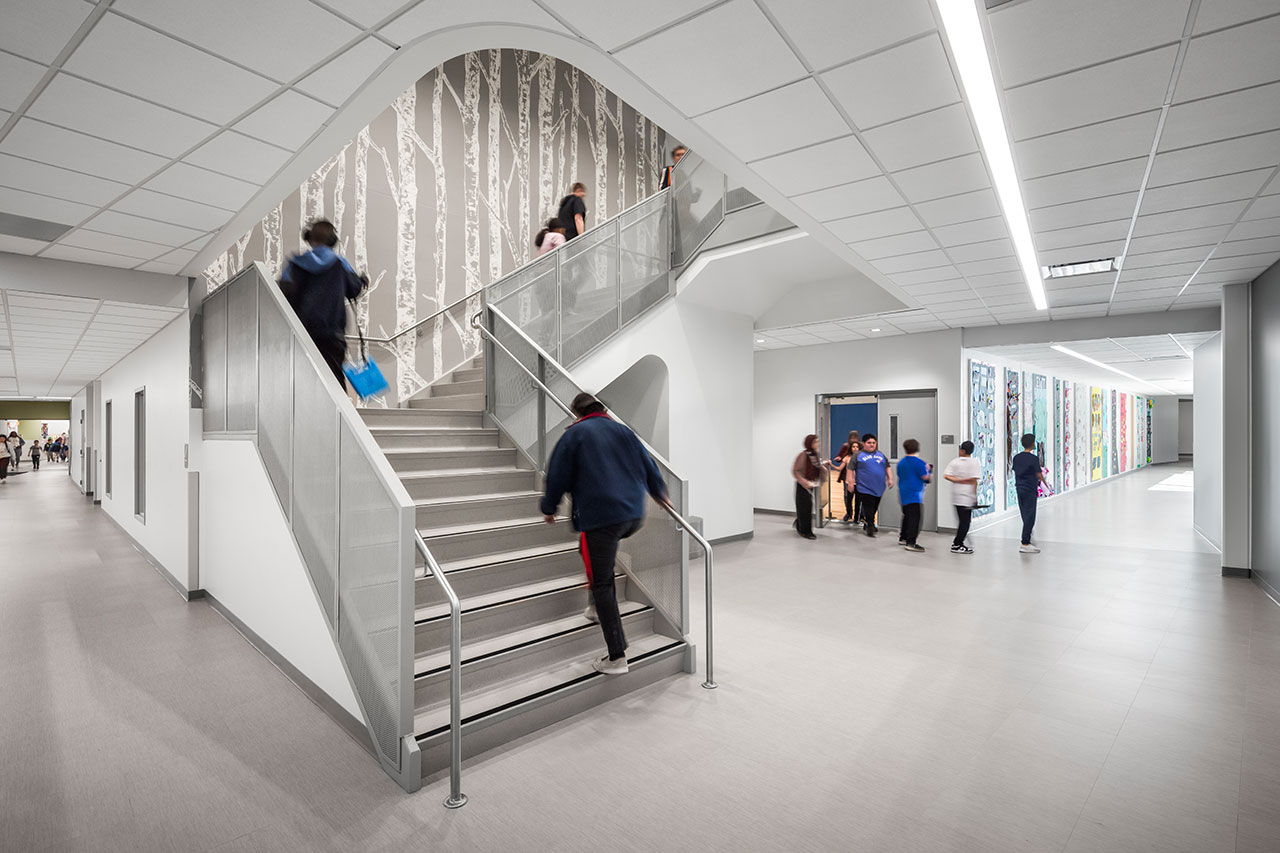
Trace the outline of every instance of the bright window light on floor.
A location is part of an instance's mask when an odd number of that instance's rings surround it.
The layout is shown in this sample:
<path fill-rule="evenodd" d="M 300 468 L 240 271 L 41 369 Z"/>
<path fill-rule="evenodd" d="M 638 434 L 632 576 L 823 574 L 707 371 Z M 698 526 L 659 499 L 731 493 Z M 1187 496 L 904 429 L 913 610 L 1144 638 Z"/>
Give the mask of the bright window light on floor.
<path fill-rule="evenodd" d="M 1167 395 L 1173 395 L 1173 392 L 1159 385 L 1135 376 L 1098 360 L 1082 354 L 1061 345 L 1054 344 L 1050 347 L 1056 351 L 1073 357 L 1127 378 L 1144 385 L 1154 388 Z"/>
<path fill-rule="evenodd" d="M 1045 279 L 1066 277 L 1096 273 L 1120 271 L 1122 258 L 1111 258 L 1090 261 L 1040 267 L 1042 275 Z"/>
<path fill-rule="evenodd" d="M 1194 492 L 1194 475 L 1193 471 L 1186 471 L 1181 473 L 1173 475 L 1150 487 L 1147 491 L 1159 491 Z"/>
<path fill-rule="evenodd" d="M 974 0 L 937 0 L 947 38 L 957 63 L 966 95 L 977 125 L 981 142 L 1005 215 L 1019 263 L 1036 309 L 1047 310 L 1047 300 L 1016 172 L 1010 145 L 991 69 L 990 60 Z"/>

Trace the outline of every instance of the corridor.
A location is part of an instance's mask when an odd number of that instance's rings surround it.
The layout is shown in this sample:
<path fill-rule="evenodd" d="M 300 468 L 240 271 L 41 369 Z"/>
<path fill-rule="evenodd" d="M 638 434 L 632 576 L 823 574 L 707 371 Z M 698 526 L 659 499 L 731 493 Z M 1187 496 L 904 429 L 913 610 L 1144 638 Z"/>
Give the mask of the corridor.
<path fill-rule="evenodd" d="M 465 764 L 463 785 L 471 803 L 456 813 L 441 808 L 447 783 L 436 778 L 406 797 L 363 751 L 202 600 L 186 605 L 118 530 L 61 475 L 17 477 L 0 495 L 10 534 L 0 558 L 0 706 L 3 710 L 0 817 L 5 849 L 26 850 L 457 850 L 727 849 L 750 850 L 1273 850 L 1280 833 L 1280 608 L 1250 581 L 1219 577 L 1216 556 L 1191 529 L 1191 492 L 1177 488 L 1187 469 L 1164 464 L 1044 504 L 1036 534 L 1042 555 L 1018 555 L 1014 521 L 977 532 L 973 557 L 949 554 L 942 536 L 925 535 L 926 554 L 904 553 L 887 534 L 874 541 L 835 526 L 802 541 L 783 516 L 757 515 L 755 538 L 716 549 L 717 691 L 705 691 L 696 677 L 670 679 Z M 693 639 L 702 653 L 700 561 L 693 560 Z"/>

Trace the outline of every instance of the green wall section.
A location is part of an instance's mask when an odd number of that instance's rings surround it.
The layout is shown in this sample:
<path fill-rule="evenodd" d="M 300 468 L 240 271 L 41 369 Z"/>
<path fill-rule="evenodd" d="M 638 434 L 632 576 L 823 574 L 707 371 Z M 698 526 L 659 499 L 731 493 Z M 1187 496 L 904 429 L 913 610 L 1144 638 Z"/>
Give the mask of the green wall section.
<path fill-rule="evenodd" d="M 66 421 L 70 420 L 70 401 L 8 401 L 0 400 L 0 421 L 11 420 L 57 420 Z"/>

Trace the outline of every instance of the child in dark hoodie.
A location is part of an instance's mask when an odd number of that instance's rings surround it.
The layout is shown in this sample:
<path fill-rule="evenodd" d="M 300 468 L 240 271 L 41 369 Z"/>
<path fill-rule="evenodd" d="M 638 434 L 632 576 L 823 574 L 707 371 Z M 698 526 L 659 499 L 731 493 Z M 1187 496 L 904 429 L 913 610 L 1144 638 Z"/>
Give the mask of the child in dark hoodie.
<path fill-rule="evenodd" d="M 346 355 L 346 313 L 345 300 L 356 298 L 368 284 L 367 277 L 356 274 L 349 263 L 333 250 L 339 244 L 336 230 L 330 222 L 322 219 L 313 221 L 302 234 L 303 240 L 310 245 L 310 251 L 290 257 L 286 263 L 281 280 L 281 287 L 300 320 L 341 385 L 345 389 L 346 381 L 342 368 Z"/>

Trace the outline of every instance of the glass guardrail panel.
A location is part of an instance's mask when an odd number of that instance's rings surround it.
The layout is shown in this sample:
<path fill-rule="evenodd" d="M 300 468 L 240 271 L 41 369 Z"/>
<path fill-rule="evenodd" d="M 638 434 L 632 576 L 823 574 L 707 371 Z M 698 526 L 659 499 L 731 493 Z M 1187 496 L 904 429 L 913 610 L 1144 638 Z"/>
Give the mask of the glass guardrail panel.
<path fill-rule="evenodd" d="M 580 236 L 557 250 L 563 253 L 560 264 L 561 274 L 561 308 L 559 361 L 568 367 L 619 329 L 618 276 L 618 236 L 615 223 Z"/>
<path fill-rule="evenodd" d="M 669 206 L 665 195 L 632 210 L 619 219 L 621 322 L 624 326 L 645 310 L 668 295 L 670 291 Z"/>
<path fill-rule="evenodd" d="M 486 298 L 490 304 L 498 304 L 514 293 L 524 288 L 534 281 L 554 270 L 556 263 L 555 253 L 561 249 L 556 249 L 530 262 L 508 275 L 486 287 Z"/>
<path fill-rule="evenodd" d="M 674 216 L 672 230 L 676 250 L 674 254 L 676 263 L 680 264 L 689 258 L 724 218 L 725 175 L 706 161 L 690 151 L 681 161 L 681 166 L 674 174 L 672 191 Z"/>

